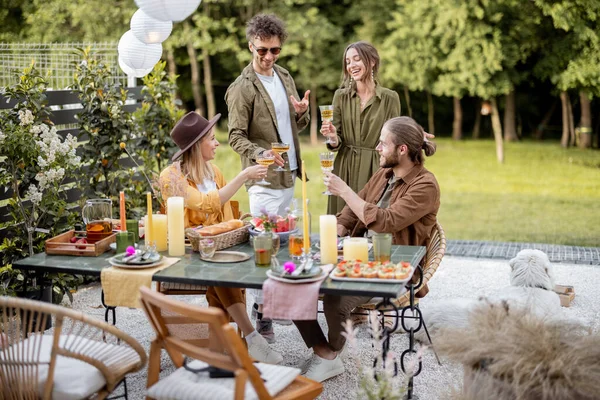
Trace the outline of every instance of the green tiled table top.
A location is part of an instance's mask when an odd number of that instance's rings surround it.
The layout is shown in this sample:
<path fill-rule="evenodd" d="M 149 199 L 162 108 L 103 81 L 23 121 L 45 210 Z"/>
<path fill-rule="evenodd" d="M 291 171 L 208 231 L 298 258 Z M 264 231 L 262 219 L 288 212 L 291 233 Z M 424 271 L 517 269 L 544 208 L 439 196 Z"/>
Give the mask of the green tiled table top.
<path fill-rule="evenodd" d="M 221 264 L 206 262 L 200 259 L 198 253 L 192 253 L 188 247 L 185 254 L 179 262 L 153 275 L 153 281 L 198 284 L 213 286 L 252 288 L 261 289 L 266 276 L 267 268 L 255 267 L 253 256 L 245 262 Z M 42 273 L 51 272 L 59 272 L 75 274 L 99 276 L 102 269 L 109 266 L 107 259 L 114 255 L 113 251 L 109 251 L 98 257 L 87 257 L 48 255 L 42 253 L 17 261 L 13 264 L 14 268 Z M 381 283 L 351 282 L 334 281 L 327 277 L 321 287 L 321 293 L 339 295 L 357 295 L 377 297 L 397 297 L 405 290 L 403 284 Z M 392 246 L 392 262 L 409 261 L 413 265 L 417 265 L 425 254 L 425 246 Z M 254 254 L 249 242 L 226 249 L 233 251 L 239 251 Z M 289 260 L 287 246 L 283 246 L 277 257 L 281 263 Z"/>

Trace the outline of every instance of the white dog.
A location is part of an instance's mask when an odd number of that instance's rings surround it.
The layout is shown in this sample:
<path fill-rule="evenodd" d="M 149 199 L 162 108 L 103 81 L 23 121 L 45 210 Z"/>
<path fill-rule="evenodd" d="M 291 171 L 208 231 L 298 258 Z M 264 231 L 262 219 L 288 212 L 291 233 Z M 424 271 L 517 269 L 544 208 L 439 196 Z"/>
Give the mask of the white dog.
<path fill-rule="evenodd" d="M 519 252 L 516 257 L 508 262 L 511 268 L 510 279 L 511 286 L 506 287 L 493 294 L 477 299 L 453 299 L 441 300 L 421 306 L 422 314 L 429 332 L 433 334 L 443 328 L 454 327 L 467 327 L 470 311 L 480 305 L 489 303 L 498 304 L 506 301 L 510 311 L 520 310 L 524 312 L 531 312 L 543 318 L 556 318 L 561 312 L 560 298 L 554 291 L 554 281 L 553 268 L 546 254 L 541 251 L 527 249 Z M 424 329 L 420 329 L 417 336 L 421 340 L 426 341 Z"/>

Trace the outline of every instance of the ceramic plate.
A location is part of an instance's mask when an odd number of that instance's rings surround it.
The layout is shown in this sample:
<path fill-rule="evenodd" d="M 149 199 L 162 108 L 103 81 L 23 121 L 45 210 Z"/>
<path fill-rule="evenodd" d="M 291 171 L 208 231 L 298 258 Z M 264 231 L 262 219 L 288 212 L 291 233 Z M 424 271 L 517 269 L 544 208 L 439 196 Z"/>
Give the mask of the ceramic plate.
<path fill-rule="evenodd" d="M 285 275 L 285 279 L 290 280 L 301 280 L 315 277 L 320 275 L 322 271 L 321 266 L 315 263 L 309 271 L 303 271 L 300 275 L 294 276 L 287 274 Z M 278 269 L 272 268 L 270 270 L 273 274 L 277 276 L 281 276 L 282 267 L 276 268 Z"/>
<path fill-rule="evenodd" d="M 111 265 L 115 267 L 126 269 L 141 269 L 155 267 L 159 265 L 164 261 L 161 259 L 158 261 L 148 264 L 122 264 L 115 262 L 112 258 L 108 260 Z"/>
<path fill-rule="evenodd" d="M 115 252 L 117 247 L 115 242 L 109 244 L 109 248 Z M 135 247 L 136 249 L 139 248 L 138 244 L 135 244 Z"/>
<path fill-rule="evenodd" d="M 128 266 L 133 265 L 145 265 L 152 264 L 158 262 L 162 259 L 162 255 L 156 253 L 151 257 L 146 260 L 142 260 L 123 262 L 122 259 L 127 256 L 125 252 L 120 254 L 116 255 L 110 259 L 114 264 L 124 265 Z"/>
<path fill-rule="evenodd" d="M 200 259 L 204 261 L 218 263 L 232 263 L 241 262 L 250 259 L 251 255 L 242 252 L 234 251 L 216 251 L 212 258 L 204 258 L 200 255 Z"/>
<path fill-rule="evenodd" d="M 325 274 L 323 270 L 319 267 L 319 273 L 311 278 L 289 279 L 289 275 L 284 276 L 286 277 L 281 277 L 280 274 L 274 272 L 270 270 L 267 271 L 266 274 L 271 279 L 285 283 L 296 284 L 309 283 L 318 281 L 322 279 L 324 274 Z"/>

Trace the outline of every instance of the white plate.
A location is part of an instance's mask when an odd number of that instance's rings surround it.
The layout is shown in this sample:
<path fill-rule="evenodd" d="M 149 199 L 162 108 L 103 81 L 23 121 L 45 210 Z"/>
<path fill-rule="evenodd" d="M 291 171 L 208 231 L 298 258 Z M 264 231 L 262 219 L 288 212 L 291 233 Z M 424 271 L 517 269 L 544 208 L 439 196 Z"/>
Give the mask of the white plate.
<path fill-rule="evenodd" d="M 401 283 L 406 283 L 411 279 L 414 272 L 414 267 L 412 270 L 407 279 L 402 280 L 394 279 L 367 278 L 358 278 L 340 277 L 334 276 L 334 272 L 336 268 L 334 268 L 331 272 L 329 276 L 332 280 L 344 281 L 353 282 L 359 282 L 382 283 L 392 283 L 396 284 Z"/>
<path fill-rule="evenodd" d="M 216 251 L 212 258 L 205 258 L 200 255 L 200 259 L 207 262 L 220 263 L 236 263 L 240 262 L 245 261 L 251 258 L 251 255 L 242 252 L 234 251 Z"/>
<path fill-rule="evenodd" d="M 153 263 L 149 264 L 136 265 L 132 264 L 122 264 L 115 262 L 112 258 L 108 259 L 108 260 L 111 265 L 115 267 L 126 269 L 143 269 L 148 268 L 155 267 L 162 264 L 164 260 L 163 258 Z"/>
<path fill-rule="evenodd" d="M 116 251 L 117 246 L 115 242 L 109 244 L 109 248 L 114 251 Z M 134 247 L 137 249 L 139 248 L 138 244 L 136 243 Z"/>
<path fill-rule="evenodd" d="M 290 279 L 284 278 L 274 273 L 270 270 L 269 269 L 266 273 L 267 276 L 272 279 L 280 282 L 294 284 L 298 284 L 315 282 L 321 280 L 325 274 L 324 270 L 323 272 L 316 277 L 304 279 Z"/>

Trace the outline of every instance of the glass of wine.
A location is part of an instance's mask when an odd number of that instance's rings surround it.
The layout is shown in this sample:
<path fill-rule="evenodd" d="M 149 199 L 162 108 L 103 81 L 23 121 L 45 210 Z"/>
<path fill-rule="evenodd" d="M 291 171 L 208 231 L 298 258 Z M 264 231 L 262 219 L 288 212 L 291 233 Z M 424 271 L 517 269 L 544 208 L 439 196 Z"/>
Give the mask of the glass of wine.
<path fill-rule="evenodd" d="M 333 169 L 334 157 L 334 153 L 332 152 L 323 152 L 321 153 L 320 154 L 320 158 L 321 168 L 323 172 L 323 173 L 332 171 Z M 325 195 L 334 195 L 327 189 L 322 193 Z"/>
<path fill-rule="evenodd" d="M 323 122 L 331 122 L 333 118 L 333 105 L 321 105 L 323 106 L 319 106 L 319 107 L 321 114 L 321 118 Z M 326 136 L 326 140 L 325 143 L 327 144 L 332 143 L 330 136 Z"/>
<path fill-rule="evenodd" d="M 280 155 L 284 154 L 286 152 L 290 149 L 290 144 L 286 143 L 272 143 L 272 150 Z M 280 166 L 278 166 L 274 171 L 279 172 L 283 172 L 287 170 L 285 169 Z"/>
<path fill-rule="evenodd" d="M 258 164 L 263 165 L 268 167 L 269 166 L 274 163 L 274 157 L 272 156 L 262 155 L 256 160 Z M 264 177 L 260 180 L 255 182 L 257 184 L 265 186 L 269 186 L 271 184 L 267 181 L 266 181 Z"/>

